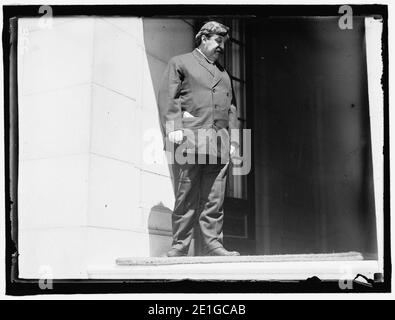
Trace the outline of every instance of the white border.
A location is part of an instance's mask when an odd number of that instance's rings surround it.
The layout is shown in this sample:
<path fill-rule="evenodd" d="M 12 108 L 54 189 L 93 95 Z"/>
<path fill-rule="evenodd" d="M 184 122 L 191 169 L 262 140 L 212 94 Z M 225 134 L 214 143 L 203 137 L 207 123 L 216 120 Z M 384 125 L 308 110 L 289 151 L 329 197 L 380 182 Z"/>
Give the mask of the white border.
<path fill-rule="evenodd" d="M 383 24 L 381 20 L 377 20 L 373 18 L 369 17 L 365 19 L 366 34 L 365 32 L 366 42 L 367 70 L 368 80 L 369 110 L 370 115 L 371 137 L 373 168 L 376 221 L 377 236 L 378 254 L 379 270 L 383 270 L 384 244 L 384 236 L 383 232 L 384 224 L 384 207 L 383 203 L 384 183 L 383 175 L 384 171 L 384 159 L 383 155 L 384 141 L 384 108 L 383 93 L 381 85 L 381 79 L 383 71 L 382 53 L 381 46 L 381 39 L 383 28 Z"/>
<path fill-rule="evenodd" d="M 395 294 L 318 294 L 244 294 L 148 294 L 114 294 L 73 295 L 39 296 L 15 297 L 5 296 L 5 273 L 4 262 L 5 250 L 4 241 L 5 237 L 4 230 L 4 215 L 0 220 L 0 236 L 1 240 L 0 249 L 0 261 L 3 271 L 0 277 L 0 298 L 7 299 L 21 299 L 25 300 L 36 299 L 46 299 L 50 300 L 65 299 L 133 299 L 137 300 L 174 299 L 185 300 L 214 299 L 225 300 L 235 298 L 241 300 L 248 299 L 255 300 L 268 299 L 266 300 L 279 299 L 315 299 L 319 300 L 324 299 L 342 299 L 346 300 L 355 299 L 393 299 Z M 3 0 L 3 5 L 14 5 L 21 4 L 30 5 L 35 4 L 39 5 L 48 4 L 56 5 L 67 4 L 74 4 L 78 5 L 89 4 L 180 4 L 180 1 L 163 0 L 151 1 L 130 1 L 87 0 L 77 0 L 65 1 L 59 0 L 21 1 Z M 313 5 L 326 4 L 339 4 L 338 0 L 318 1 L 304 1 L 290 0 L 286 1 L 282 0 L 276 1 L 251 1 L 247 0 L 243 1 L 226 0 L 218 1 L 202 0 L 198 1 L 184 0 L 181 4 L 239 4 L 243 5 L 250 4 L 279 4 L 286 5 L 309 4 Z M 381 4 L 388 5 L 389 54 L 389 65 L 388 70 L 395 70 L 392 61 L 392 45 L 395 41 L 394 37 L 395 31 L 394 26 L 395 4 L 389 1 L 348 0 L 346 4 L 351 5 L 356 4 Z M 4 175 L 1 175 L 2 179 L 0 182 L 0 209 L 4 214 Z M 394 94 L 391 90 L 391 84 L 395 82 L 394 73 L 389 73 L 389 104 L 393 100 Z M 0 139 L 0 167 L 4 169 L 4 139 Z M 390 125 L 390 150 L 393 150 L 393 143 L 391 138 L 395 132 Z M 394 251 L 395 244 L 391 238 L 392 257 L 394 257 Z M 0 129 L 1 136 L 4 137 L 4 126 L 1 124 Z M 394 230 L 394 219 L 391 219 L 391 231 Z M 2 82 L 0 91 L 3 97 L 3 84 Z M 0 9 L 0 17 L 3 18 L 2 11 Z M 390 109 L 390 124 L 392 118 Z M 391 200 L 391 209 L 393 206 L 393 200 Z M 1 64 L 1 71 L 3 71 L 3 64 Z M 394 287 L 394 279 L 391 286 Z M 3 106 L 3 99 L 1 99 L 1 103 Z M 3 111 L 0 116 L 3 117 Z"/>

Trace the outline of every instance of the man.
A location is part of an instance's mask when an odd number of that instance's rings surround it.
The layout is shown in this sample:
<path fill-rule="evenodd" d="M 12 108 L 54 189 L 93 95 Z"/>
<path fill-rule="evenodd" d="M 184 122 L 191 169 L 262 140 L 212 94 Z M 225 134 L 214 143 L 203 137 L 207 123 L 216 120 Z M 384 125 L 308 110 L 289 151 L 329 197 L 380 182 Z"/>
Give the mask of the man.
<path fill-rule="evenodd" d="M 190 53 L 174 57 L 169 62 L 163 76 L 158 95 L 159 114 L 166 150 L 171 152 L 172 179 L 175 193 L 175 204 L 172 216 L 173 242 L 171 250 L 167 253 L 167 257 L 187 256 L 192 237 L 194 226 L 197 218 L 205 253 L 208 255 L 219 256 L 237 256 L 239 252 L 226 250 L 223 246 L 223 204 L 228 166 L 238 144 L 232 138 L 231 130 L 236 128 L 236 109 L 232 102 L 233 97 L 230 77 L 218 61 L 227 40 L 229 28 L 215 21 L 211 21 L 203 25 L 195 38 L 197 48 Z"/>

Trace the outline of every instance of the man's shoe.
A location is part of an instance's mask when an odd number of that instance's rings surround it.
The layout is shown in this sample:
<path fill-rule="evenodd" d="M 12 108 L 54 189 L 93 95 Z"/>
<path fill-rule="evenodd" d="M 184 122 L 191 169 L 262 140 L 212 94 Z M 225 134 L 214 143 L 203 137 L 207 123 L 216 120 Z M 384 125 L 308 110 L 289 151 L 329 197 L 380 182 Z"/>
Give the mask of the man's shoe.
<path fill-rule="evenodd" d="M 178 249 L 172 248 L 172 249 L 168 251 L 165 255 L 165 257 L 180 257 L 187 256 L 187 253 L 184 251 Z"/>
<path fill-rule="evenodd" d="M 236 251 L 229 251 L 222 247 L 220 247 L 215 249 L 214 249 L 208 252 L 208 256 L 240 256 L 240 253 Z"/>

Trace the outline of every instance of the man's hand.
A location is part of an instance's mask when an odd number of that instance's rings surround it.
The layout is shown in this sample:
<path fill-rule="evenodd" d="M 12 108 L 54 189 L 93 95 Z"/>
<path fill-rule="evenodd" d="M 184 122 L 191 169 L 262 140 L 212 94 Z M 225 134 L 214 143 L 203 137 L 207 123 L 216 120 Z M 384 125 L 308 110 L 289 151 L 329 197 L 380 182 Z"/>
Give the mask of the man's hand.
<path fill-rule="evenodd" d="M 177 131 L 170 132 L 168 135 L 170 141 L 177 144 L 181 144 L 183 140 L 183 131 L 181 130 L 175 130 Z"/>
<path fill-rule="evenodd" d="M 233 144 L 231 144 L 230 149 L 230 157 L 236 156 L 235 155 L 237 150 L 237 146 Z"/>
<path fill-rule="evenodd" d="M 194 116 L 188 112 L 186 111 L 185 110 L 182 114 L 182 117 L 185 118 L 194 118 Z"/>

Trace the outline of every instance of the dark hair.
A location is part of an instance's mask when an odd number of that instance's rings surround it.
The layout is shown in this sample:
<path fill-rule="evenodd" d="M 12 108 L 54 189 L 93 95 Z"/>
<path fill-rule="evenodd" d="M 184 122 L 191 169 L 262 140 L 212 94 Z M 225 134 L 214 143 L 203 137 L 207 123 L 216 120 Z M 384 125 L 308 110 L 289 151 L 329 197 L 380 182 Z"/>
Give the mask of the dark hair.
<path fill-rule="evenodd" d="M 205 23 L 196 35 L 195 38 L 195 43 L 197 48 L 201 43 L 201 38 L 204 34 L 208 38 L 214 35 L 228 36 L 229 31 L 229 27 L 226 26 L 216 21 L 210 21 L 206 23 Z"/>

